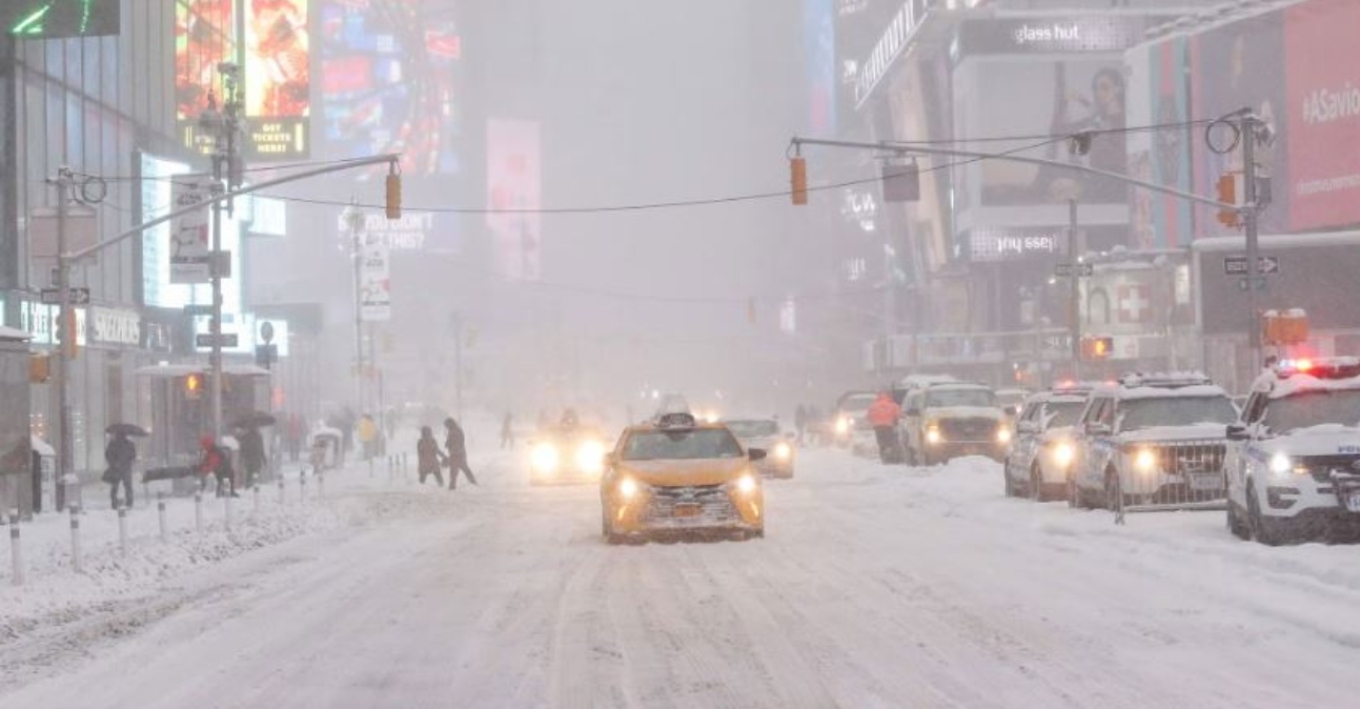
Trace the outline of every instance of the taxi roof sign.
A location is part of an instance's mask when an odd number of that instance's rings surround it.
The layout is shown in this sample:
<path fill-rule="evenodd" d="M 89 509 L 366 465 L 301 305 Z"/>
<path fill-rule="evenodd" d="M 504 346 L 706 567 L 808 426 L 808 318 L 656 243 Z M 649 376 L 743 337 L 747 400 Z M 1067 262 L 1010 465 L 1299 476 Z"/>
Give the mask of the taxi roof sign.
<path fill-rule="evenodd" d="M 666 429 L 688 429 L 695 428 L 697 424 L 695 417 L 691 414 L 687 412 L 672 412 L 660 414 L 657 418 L 655 425 L 659 428 Z"/>

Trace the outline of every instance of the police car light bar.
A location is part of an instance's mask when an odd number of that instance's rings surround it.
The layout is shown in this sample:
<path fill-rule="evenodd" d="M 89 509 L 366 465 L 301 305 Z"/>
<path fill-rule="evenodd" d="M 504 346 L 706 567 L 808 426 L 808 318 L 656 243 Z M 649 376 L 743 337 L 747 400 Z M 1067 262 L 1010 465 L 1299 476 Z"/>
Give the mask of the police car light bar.
<path fill-rule="evenodd" d="M 1325 358 L 1310 358 L 1288 359 L 1279 361 L 1275 367 L 1276 374 L 1282 378 L 1286 378 L 1295 374 L 1307 374 L 1322 379 L 1342 379 L 1360 376 L 1360 358 L 1354 357 L 1327 357 Z"/>
<path fill-rule="evenodd" d="M 1212 381 L 1206 375 L 1200 372 L 1177 372 L 1145 373 L 1133 372 L 1121 376 L 1119 380 L 1120 385 L 1131 388 L 1140 387 L 1158 387 L 1171 388 L 1212 384 Z"/>

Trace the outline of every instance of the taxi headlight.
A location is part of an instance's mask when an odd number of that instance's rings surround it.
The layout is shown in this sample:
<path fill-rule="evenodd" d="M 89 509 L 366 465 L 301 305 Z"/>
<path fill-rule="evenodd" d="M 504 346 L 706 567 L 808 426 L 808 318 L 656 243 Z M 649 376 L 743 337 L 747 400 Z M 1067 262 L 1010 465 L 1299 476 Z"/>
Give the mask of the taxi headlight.
<path fill-rule="evenodd" d="M 1134 466 L 1139 472 L 1146 473 L 1151 473 L 1156 471 L 1158 467 L 1158 462 L 1156 454 L 1151 448 L 1143 448 L 1136 451 L 1134 458 Z"/>
<path fill-rule="evenodd" d="M 1012 438 L 1012 433 L 1009 427 L 1003 426 L 997 429 L 996 438 L 997 442 L 1001 444 L 1008 444 Z"/>
<path fill-rule="evenodd" d="M 937 444 L 939 443 L 944 439 L 938 426 L 932 424 L 926 429 L 925 438 L 927 443 L 932 444 Z"/>
<path fill-rule="evenodd" d="M 597 441 L 588 441 L 581 444 L 576 451 L 576 464 L 582 470 L 593 473 L 602 471 L 605 452 L 604 445 Z"/>
<path fill-rule="evenodd" d="M 843 435 L 849 432 L 850 426 L 850 421 L 848 417 L 841 416 L 843 417 L 838 418 L 835 425 L 836 434 Z"/>
<path fill-rule="evenodd" d="M 637 481 L 631 478 L 623 478 L 618 485 L 618 491 L 621 496 L 626 499 L 630 499 L 636 496 L 640 491 L 640 486 Z"/>
<path fill-rule="evenodd" d="M 1060 467 L 1066 467 L 1071 464 L 1075 453 L 1072 443 L 1063 441 L 1056 444 L 1053 450 L 1053 462 Z"/>
<path fill-rule="evenodd" d="M 746 473 L 737 479 L 735 483 L 736 490 L 745 495 L 749 495 L 758 489 L 758 483 L 753 475 Z"/>
<path fill-rule="evenodd" d="M 556 447 L 550 444 L 541 444 L 534 447 L 531 453 L 531 464 L 534 470 L 538 472 L 549 473 L 554 472 L 558 466 L 559 456 Z"/>
<path fill-rule="evenodd" d="M 774 448 L 773 452 L 776 459 L 780 461 L 786 461 L 790 459 L 792 455 L 792 447 L 786 442 L 779 442 Z"/>

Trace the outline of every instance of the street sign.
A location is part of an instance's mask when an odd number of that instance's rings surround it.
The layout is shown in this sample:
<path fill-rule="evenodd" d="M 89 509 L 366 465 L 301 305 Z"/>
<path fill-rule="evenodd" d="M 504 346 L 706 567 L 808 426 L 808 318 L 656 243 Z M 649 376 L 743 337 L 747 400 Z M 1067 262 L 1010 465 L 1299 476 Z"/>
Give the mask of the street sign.
<path fill-rule="evenodd" d="M 234 348 L 238 347 L 238 336 L 234 333 L 224 333 L 216 338 L 216 342 L 223 348 Z M 198 348 L 209 348 L 213 347 L 215 339 L 212 334 L 198 334 L 195 338 L 195 343 Z"/>
<path fill-rule="evenodd" d="M 71 305 L 81 306 L 88 305 L 90 301 L 90 292 L 88 288 L 81 287 L 79 288 L 69 288 Z M 52 305 L 59 304 L 61 299 L 60 294 L 60 289 L 56 288 L 47 288 L 41 290 L 40 298 L 43 304 Z"/>
<path fill-rule="evenodd" d="M 1224 258 L 1224 275 L 1247 275 L 1249 262 L 1245 256 L 1229 256 Z M 1279 274 L 1280 266 L 1279 258 L 1274 256 L 1260 256 L 1258 260 L 1258 272 L 1262 275 Z"/>
<path fill-rule="evenodd" d="M 1245 292 L 1250 290 L 1250 283 L 1252 279 L 1244 277 L 1238 280 L 1238 290 Z M 1256 276 L 1256 291 L 1262 291 L 1266 290 L 1267 282 L 1266 278 L 1263 276 Z"/>
<path fill-rule="evenodd" d="M 208 316 L 212 316 L 213 310 L 212 305 L 193 304 L 183 306 L 183 311 L 188 317 Z"/>
<path fill-rule="evenodd" d="M 1074 263 L 1062 262 L 1055 265 L 1055 275 L 1058 277 L 1089 277 L 1093 275 L 1094 271 L 1093 264 L 1087 263 Z"/>

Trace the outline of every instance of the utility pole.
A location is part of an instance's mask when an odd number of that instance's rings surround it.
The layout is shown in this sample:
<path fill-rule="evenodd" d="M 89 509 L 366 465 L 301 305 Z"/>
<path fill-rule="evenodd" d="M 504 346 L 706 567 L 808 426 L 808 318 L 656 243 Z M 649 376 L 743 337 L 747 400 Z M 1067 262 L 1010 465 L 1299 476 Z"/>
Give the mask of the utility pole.
<path fill-rule="evenodd" d="M 1084 250 L 1078 227 L 1078 202 L 1071 198 L 1068 202 L 1069 211 L 1068 236 L 1069 254 L 1068 259 L 1074 270 L 1069 278 L 1070 286 L 1070 318 L 1073 376 L 1074 380 L 1080 381 L 1082 377 L 1082 332 L 1080 302 L 1080 260 Z"/>
<path fill-rule="evenodd" d="M 237 139 L 241 129 L 241 107 L 239 95 L 239 66 L 225 62 L 217 66 L 223 81 L 223 103 L 220 113 L 211 102 L 209 109 L 200 119 L 200 125 L 214 134 L 214 152 L 212 156 L 214 198 L 224 195 L 223 181 L 227 182 L 226 192 L 235 191 L 240 180 L 239 157 L 240 144 Z M 222 213 L 224 205 L 223 200 L 214 200 L 212 206 L 212 241 L 209 271 L 212 295 L 210 328 L 211 346 L 210 362 L 211 370 L 210 386 L 213 436 L 220 440 L 224 432 L 223 407 L 223 334 L 222 329 L 223 307 L 222 280 L 228 260 L 222 249 Z M 227 210 L 232 209 L 228 201 Z"/>
<path fill-rule="evenodd" d="M 63 165 L 58 171 L 57 179 L 48 181 L 56 186 L 58 193 L 57 226 L 57 287 L 59 291 L 59 330 L 56 381 L 56 392 L 58 403 L 57 430 L 57 449 L 55 479 L 55 504 L 58 511 L 65 509 L 66 477 L 72 467 L 73 453 L 68 381 L 71 370 L 71 353 L 77 337 L 72 326 L 75 319 L 73 315 L 69 289 L 70 265 L 66 257 L 66 218 L 69 201 L 69 191 L 74 185 L 73 173 Z"/>
<path fill-rule="evenodd" d="M 354 319 L 354 353 L 356 389 L 356 410 L 363 412 L 365 399 L 362 312 L 362 261 L 365 244 L 364 239 L 365 215 L 352 200 L 350 205 L 343 211 L 342 218 L 350 232 L 353 265 Z"/>
<path fill-rule="evenodd" d="M 1244 202 L 1241 214 L 1245 226 L 1246 257 L 1248 265 L 1247 301 L 1249 314 L 1247 323 L 1249 348 L 1251 353 L 1252 363 L 1248 371 L 1253 372 L 1263 365 L 1262 340 L 1259 306 L 1258 282 L 1261 278 L 1259 266 L 1259 208 L 1258 171 L 1255 159 L 1255 144 L 1258 137 L 1258 129 L 1265 124 L 1254 113 L 1246 112 L 1241 117 L 1239 127 L 1242 141 L 1244 176 Z"/>

